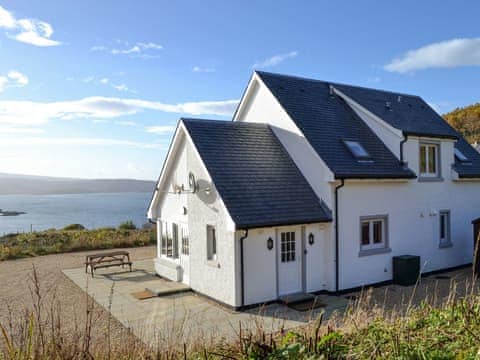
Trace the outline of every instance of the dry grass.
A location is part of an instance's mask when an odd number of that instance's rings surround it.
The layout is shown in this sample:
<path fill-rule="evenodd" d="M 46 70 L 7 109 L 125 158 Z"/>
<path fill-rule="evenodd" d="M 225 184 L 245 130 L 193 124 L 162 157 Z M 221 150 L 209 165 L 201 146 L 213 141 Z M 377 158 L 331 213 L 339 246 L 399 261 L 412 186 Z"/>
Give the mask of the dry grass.
<path fill-rule="evenodd" d="M 478 281 L 467 271 L 459 272 L 450 280 L 432 277 L 419 280 L 418 286 L 401 289 L 402 296 L 395 295 L 394 287 L 364 290 L 351 303 L 346 313 L 324 321 L 322 314 L 307 326 L 291 331 L 271 334 L 260 320 L 252 331 L 240 330 L 236 340 L 227 342 L 216 335 L 201 334 L 186 344 L 181 341 L 183 334 L 193 330 L 185 328 L 186 324 L 177 319 L 172 320 L 172 324 L 154 347 L 146 346 L 125 330 L 120 342 L 113 330 L 116 320 L 108 316 L 106 321 L 99 322 L 94 302 L 84 293 L 85 300 L 81 310 L 85 314 L 66 326 L 60 295 L 53 289 L 45 289 L 40 273 L 33 267 L 30 273 L 29 283 L 31 306 L 20 311 L 10 311 L 8 320 L 0 322 L 2 351 L 0 359 L 181 359 L 189 358 L 210 359 L 333 359 L 400 358 L 404 359 L 455 358 L 476 359 L 480 353 L 480 299 Z M 112 284 L 111 295 L 116 292 Z"/>

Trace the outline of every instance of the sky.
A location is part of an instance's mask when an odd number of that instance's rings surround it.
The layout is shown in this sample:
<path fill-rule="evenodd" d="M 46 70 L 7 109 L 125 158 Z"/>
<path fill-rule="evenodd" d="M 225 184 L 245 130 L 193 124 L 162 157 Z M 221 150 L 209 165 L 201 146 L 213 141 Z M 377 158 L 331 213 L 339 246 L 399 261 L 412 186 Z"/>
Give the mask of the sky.
<path fill-rule="evenodd" d="M 0 172 L 68 177 L 157 179 L 178 119 L 183 116 L 230 120 L 253 71 L 257 69 L 420 95 L 441 114 L 480 100 L 480 29 L 478 25 L 480 3 L 475 1 L 305 1 L 219 1 L 41 0 L 0 0 Z"/>

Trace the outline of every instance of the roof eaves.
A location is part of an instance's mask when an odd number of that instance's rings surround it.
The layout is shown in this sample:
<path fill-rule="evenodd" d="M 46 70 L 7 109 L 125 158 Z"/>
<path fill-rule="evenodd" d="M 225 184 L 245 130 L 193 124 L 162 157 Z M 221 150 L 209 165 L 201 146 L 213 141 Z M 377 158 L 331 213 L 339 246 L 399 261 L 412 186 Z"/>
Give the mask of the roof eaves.
<path fill-rule="evenodd" d="M 237 230 L 243 230 L 257 228 L 263 228 L 280 226 L 297 225 L 303 224 L 322 223 L 328 223 L 333 221 L 331 217 L 329 218 L 325 218 L 315 218 L 303 220 L 286 221 L 268 222 L 251 223 L 239 224 L 235 225 Z"/>
<path fill-rule="evenodd" d="M 458 140 L 459 138 L 459 136 L 451 135 L 447 134 L 429 133 L 422 133 L 418 132 L 406 131 L 405 130 L 401 132 L 403 132 L 404 136 L 408 136 L 425 137 L 440 138 L 445 139 L 449 139 Z"/>

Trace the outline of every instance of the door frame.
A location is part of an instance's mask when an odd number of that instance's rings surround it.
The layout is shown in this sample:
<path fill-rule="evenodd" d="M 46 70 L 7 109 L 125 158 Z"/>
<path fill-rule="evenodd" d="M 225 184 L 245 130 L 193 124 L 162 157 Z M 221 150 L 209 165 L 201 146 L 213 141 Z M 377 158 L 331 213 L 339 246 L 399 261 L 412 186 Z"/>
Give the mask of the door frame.
<path fill-rule="evenodd" d="M 298 259 L 300 262 L 299 268 L 300 284 L 300 291 L 295 293 L 300 293 L 305 292 L 306 286 L 306 281 L 305 242 L 305 226 L 295 225 L 288 226 L 284 226 L 275 228 L 275 263 L 276 267 L 275 271 L 276 277 L 276 292 L 277 298 L 286 294 L 280 294 L 280 278 L 281 236 L 281 232 L 293 231 L 299 235 L 299 239 L 296 239 L 296 247 L 298 244 L 298 248 L 299 254 Z"/>

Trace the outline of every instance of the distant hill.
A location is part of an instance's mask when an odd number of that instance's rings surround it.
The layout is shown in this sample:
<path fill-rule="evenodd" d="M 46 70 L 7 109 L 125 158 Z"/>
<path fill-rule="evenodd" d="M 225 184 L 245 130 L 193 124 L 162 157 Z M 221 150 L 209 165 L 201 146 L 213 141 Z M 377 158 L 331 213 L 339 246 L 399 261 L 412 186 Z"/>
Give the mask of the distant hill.
<path fill-rule="evenodd" d="M 47 194 L 99 193 L 145 192 L 153 192 L 155 185 L 154 181 L 127 179 L 83 179 L 21 175 L 0 173 L 0 195 L 21 194 L 30 194 L 34 195 Z"/>
<path fill-rule="evenodd" d="M 469 143 L 480 142 L 480 102 L 475 104 L 471 105 L 453 110 L 453 111 L 443 115 L 447 122 L 463 135 Z"/>

